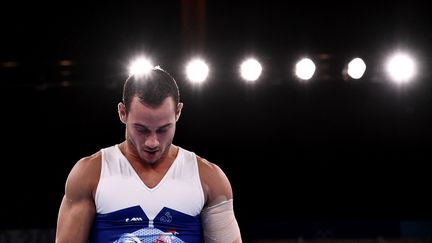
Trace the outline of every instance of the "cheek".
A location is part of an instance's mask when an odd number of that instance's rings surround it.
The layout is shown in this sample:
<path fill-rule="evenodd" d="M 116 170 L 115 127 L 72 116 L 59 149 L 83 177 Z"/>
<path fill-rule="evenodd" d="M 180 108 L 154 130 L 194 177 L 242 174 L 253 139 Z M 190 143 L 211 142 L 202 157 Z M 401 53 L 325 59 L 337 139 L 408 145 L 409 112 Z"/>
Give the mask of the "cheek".
<path fill-rule="evenodd" d="M 158 136 L 158 138 L 159 142 L 164 143 L 168 142 L 170 140 L 171 136 L 171 134 L 169 133 L 164 133 L 166 134 L 162 134 Z"/>
<path fill-rule="evenodd" d="M 169 142 L 171 142 L 173 138 L 174 134 L 174 130 L 175 129 L 171 130 L 159 136 L 160 141 Z"/>
<path fill-rule="evenodd" d="M 128 130 L 128 135 L 129 139 L 134 141 L 134 142 L 138 144 L 139 143 L 143 143 L 141 142 L 145 141 L 145 137 L 143 135 L 136 131 L 132 129 L 133 130 Z"/>

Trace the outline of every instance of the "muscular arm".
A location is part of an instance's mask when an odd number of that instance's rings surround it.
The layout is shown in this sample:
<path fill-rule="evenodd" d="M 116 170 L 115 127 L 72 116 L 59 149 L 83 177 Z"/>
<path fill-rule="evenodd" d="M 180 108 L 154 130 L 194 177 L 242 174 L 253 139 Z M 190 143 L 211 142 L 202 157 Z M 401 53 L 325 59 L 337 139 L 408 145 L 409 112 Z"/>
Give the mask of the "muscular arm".
<path fill-rule="evenodd" d="M 94 189 L 99 177 L 98 170 L 99 163 L 95 162 L 95 157 L 87 157 L 77 162 L 71 171 L 67 179 L 65 189 L 65 194 L 62 200 L 58 216 L 56 235 L 56 243 L 83 243 L 88 241 L 88 237 L 95 213 L 94 194 Z"/>
<path fill-rule="evenodd" d="M 233 195 L 230 183 L 224 172 L 216 165 L 204 159 L 199 158 L 200 170 L 200 174 L 206 201 L 205 207 L 202 213 L 203 230 L 205 242 L 220 243 L 218 242 L 241 243 L 242 241 L 240 231 L 234 214 L 233 203 Z"/>

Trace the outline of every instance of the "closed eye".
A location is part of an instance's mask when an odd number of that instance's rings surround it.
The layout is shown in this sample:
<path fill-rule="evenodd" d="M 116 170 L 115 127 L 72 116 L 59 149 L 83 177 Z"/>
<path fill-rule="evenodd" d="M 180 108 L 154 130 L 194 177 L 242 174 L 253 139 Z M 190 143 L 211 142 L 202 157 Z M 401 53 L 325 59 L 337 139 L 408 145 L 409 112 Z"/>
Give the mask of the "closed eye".
<path fill-rule="evenodd" d="M 137 132 L 144 134 L 146 134 L 150 132 L 148 129 L 142 128 L 136 128 Z"/>
<path fill-rule="evenodd" d="M 167 124 L 169 125 L 166 125 L 162 127 L 157 130 L 157 133 L 164 133 L 168 131 L 171 126 L 171 124 Z"/>

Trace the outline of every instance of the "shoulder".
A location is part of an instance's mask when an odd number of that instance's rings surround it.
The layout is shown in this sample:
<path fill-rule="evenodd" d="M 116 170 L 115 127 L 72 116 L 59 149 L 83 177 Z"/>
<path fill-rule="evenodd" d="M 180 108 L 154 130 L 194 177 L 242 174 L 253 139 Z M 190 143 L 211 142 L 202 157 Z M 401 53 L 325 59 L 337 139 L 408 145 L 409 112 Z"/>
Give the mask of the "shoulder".
<path fill-rule="evenodd" d="M 201 175 L 212 176 L 220 176 L 225 177 L 225 175 L 222 169 L 216 164 L 207 160 L 207 159 L 201 157 L 197 155 L 196 157 L 197 159 L 198 165 L 200 172 Z"/>
<path fill-rule="evenodd" d="M 197 155 L 197 159 L 200 176 L 201 181 L 206 201 L 206 206 L 211 206 L 219 203 L 226 200 L 232 199 L 232 189 L 228 178 L 221 168 L 216 164 L 205 159 Z"/>
<path fill-rule="evenodd" d="M 84 157 L 77 161 L 71 170 L 68 176 L 66 183 L 66 191 L 70 190 L 72 191 L 78 190 L 85 194 L 90 193 L 88 194 L 94 195 L 95 190 L 98 183 L 101 169 L 101 152 L 99 151 L 91 156 Z"/>
<path fill-rule="evenodd" d="M 84 175 L 88 175 L 96 172 L 101 166 L 101 160 L 102 154 L 101 156 L 101 151 L 98 151 L 98 152 L 92 155 L 85 157 L 82 158 L 76 162 L 71 171 L 71 175 L 73 176 L 73 175 L 77 174 L 77 176 Z"/>

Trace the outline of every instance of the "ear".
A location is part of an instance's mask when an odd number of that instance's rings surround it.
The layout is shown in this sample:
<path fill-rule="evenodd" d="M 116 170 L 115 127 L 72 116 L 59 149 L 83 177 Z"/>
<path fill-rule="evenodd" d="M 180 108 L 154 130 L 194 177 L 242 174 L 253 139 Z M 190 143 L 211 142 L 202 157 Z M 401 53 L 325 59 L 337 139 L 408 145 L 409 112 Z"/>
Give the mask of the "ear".
<path fill-rule="evenodd" d="M 126 124 L 127 118 L 127 114 L 125 105 L 121 102 L 118 105 L 118 112 L 120 120 L 122 123 Z"/>
<path fill-rule="evenodd" d="M 183 107 L 183 103 L 178 103 L 177 107 L 176 108 L 176 115 L 175 113 L 176 118 L 176 122 L 177 122 L 181 114 L 181 111 Z"/>

